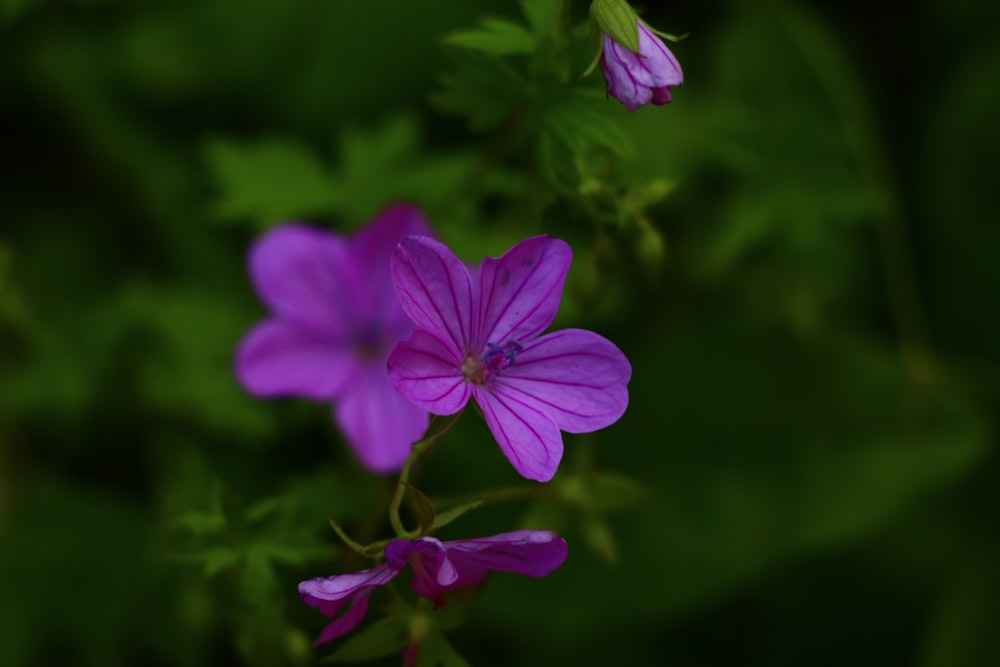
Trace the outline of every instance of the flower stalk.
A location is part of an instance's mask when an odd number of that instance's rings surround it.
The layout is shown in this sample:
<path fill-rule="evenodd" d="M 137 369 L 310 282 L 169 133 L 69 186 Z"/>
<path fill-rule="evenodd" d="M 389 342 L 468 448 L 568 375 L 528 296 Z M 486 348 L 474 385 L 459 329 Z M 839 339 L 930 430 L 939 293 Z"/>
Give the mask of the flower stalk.
<path fill-rule="evenodd" d="M 421 529 L 407 530 L 403 524 L 400 515 L 400 509 L 407 490 L 411 487 L 410 480 L 410 475 L 414 464 L 435 445 L 438 440 L 455 424 L 461 415 L 461 410 L 450 418 L 442 428 L 433 434 L 427 435 L 421 440 L 413 444 L 410 454 L 404 463 L 400 473 L 395 492 L 389 506 L 389 519 L 395 533 L 401 539 L 412 539 L 420 536 Z M 428 428 L 428 434 L 433 427 L 435 419 Z"/>

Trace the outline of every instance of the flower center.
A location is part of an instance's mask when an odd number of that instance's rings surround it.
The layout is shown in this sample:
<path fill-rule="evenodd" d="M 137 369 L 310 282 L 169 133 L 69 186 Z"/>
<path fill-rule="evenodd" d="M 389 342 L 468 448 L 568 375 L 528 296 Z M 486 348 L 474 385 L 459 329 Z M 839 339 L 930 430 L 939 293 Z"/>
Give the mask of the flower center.
<path fill-rule="evenodd" d="M 358 357 L 365 361 L 379 361 L 384 357 L 387 346 L 386 333 L 377 325 L 368 325 L 356 333 L 353 340 L 353 347 Z"/>
<path fill-rule="evenodd" d="M 514 365 L 517 356 L 523 349 L 522 345 L 514 340 L 506 342 L 503 346 L 491 342 L 487 342 L 485 351 L 480 355 L 469 354 L 462 364 L 461 369 L 467 381 L 481 385 L 494 382 L 502 371 Z"/>

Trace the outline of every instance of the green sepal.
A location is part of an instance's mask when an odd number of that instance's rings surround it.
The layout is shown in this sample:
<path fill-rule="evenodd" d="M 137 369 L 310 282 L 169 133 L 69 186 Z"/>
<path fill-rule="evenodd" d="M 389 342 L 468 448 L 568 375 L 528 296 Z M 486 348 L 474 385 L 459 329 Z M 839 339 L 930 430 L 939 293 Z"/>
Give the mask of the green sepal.
<path fill-rule="evenodd" d="M 593 0 L 590 9 L 590 17 L 592 22 L 602 34 L 607 34 L 614 40 L 634 53 L 639 53 L 639 42 L 638 17 L 635 12 L 625 0 Z"/>
<path fill-rule="evenodd" d="M 603 37 L 603 33 L 594 21 L 590 21 L 588 24 L 591 42 L 595 53 L 595 56 L 585 71 L 581 75 L 581 79 L 585 78 L 594 72 L 599 62 L 603 51 L 604 42 Z"/>
<path fill-rule="evenodd" d="M 657 35 L 672 42 L 677 43 L 687 38 L 691 33 L 685 33 L 679 36 L 661 31 L 654 28 L 644 21 L 640 20 L 645 27 L 652 32 Z"/>
<path fill-rule="evenodd" d="M 422 492 L 414 486 L 410 486 L 409 489 L 414 512 L 420 526 L 419 533 L 421 536 L 429 533 L 435 521 L 435 510 L 432 501 Z"/>
<path fill-rule="evenodd" d="M 452 522 L 467 512 L 477 508 L 483 504 L 483 500 L 477 500 L 472 502 L 466 503 L 450 509 L 440 512 L 435 516 L 430 530 L 434 531 Z"/>

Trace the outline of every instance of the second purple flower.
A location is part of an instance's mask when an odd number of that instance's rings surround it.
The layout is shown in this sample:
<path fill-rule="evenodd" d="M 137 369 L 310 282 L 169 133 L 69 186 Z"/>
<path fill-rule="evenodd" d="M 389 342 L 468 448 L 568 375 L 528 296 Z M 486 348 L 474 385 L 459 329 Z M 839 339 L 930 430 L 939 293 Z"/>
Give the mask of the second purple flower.
<path fill-rule="evenodd" d="M 390 256 L 398 242 L 410 234 L 430 233 L 421 211 L 411 206 L 394 205 L 386 209 L 373 221 L 349 239 L 311 226 L 288 224 L 275 227 L 255 244 L 249 255 L 250 274 L 259 295 L 271 310 L 271 316 L 256 326 L 241 342 L 236 359 L 236 373 L 241 383 L 252 394 L 262 397 L 299 396 L 318 401 L 336 403 L 334 418 L 363 466 L 377 473 L 398 471 L 410 452 L 411 444 L 422 436 L 428 424 L 428 414 L 399 394 L 388 381 L 385 364 L 390 347 L 412 331 L 412 324 L 401 309 L 391 286 L 389 270 Z"/>
<path fill-rule="evenodd" d="M 567 243 L 541 235 L 518 243 L 500 258 L 485 258 L 479 270 L 471 272 L 444 244 L 427 237 L 410 237 L 400 244 L 392 259 L 392 279 L 402 307 L 417 325 L 411 336 L 394 347 L 388 358 L 390 379 L 403 395 L 431 413 L 446 416 L 460 411 L 472 397 L 480 407 L 487 424 L 506 457 L 523 477 L 544 482 L 554 477 L 563 453 L 561 430 L 576 433 L 591 432 L 616 422 L 626 410 L 631 367 L 623 353 L 610 341 L 593 332 L 572 328 L 539 336 L 554 321 L 573 254 Z"/>

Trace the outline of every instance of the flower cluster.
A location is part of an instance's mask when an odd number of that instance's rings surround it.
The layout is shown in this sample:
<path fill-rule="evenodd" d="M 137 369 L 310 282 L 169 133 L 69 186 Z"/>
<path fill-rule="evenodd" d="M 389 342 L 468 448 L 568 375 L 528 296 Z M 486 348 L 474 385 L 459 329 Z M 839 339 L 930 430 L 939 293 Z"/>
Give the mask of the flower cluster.
<path fill-rule="evenodd" d="M 446 246 L 430 237 L 424 217 L 413 207 L 398 205 L 389 208 L 350 239 L 298 224 L 281 225 L 260 239 L 250 252 L 250 272 L 256 289 L 273 314 L 244 338 L 236 356 L 237 376 L 249 391 L 260 396 L 297 396 L 336 403 L 335 419 L 361 462 L 377 473 L 404 468 L 398 489 L 405 489 L 410 460 L 426 451 L 428 414 L 453 415 L 474 399 L 503 453 L 521 475 L 544 482 L 554 476 L 563 453 L 561 430 L 578 433 L 604 428 L 619 419 L 626 410 L 631 367 L 621 350 L 594 332 L 572 329 L 543 334 L 555 319 L 572 256 L 568 243 L 540 235 L 518 243 L 499 258 L 486 258 L 477 269 L 470 269 Z M 567 554 L 567 543 L 553 532 L 522 530 L 478 539 L 443 542 L 425 535 L 412 540 L 398 521 L 399 492 L 389 513 L 399 537 L 378 551 L 384 562 L 364 571 L 303 581 L 299 588 L 302 599 L 333 619 L 317 640 L 322 643 L 349 632 L 364 619 L 372 592 L 410 566 L 413 588 L 421 597 L 438 600 L 449 592 L 481 583 L 493 570 L 543 577 L 561 565 Z"/>
<path fill-rule="evenodd" d="M 566 542 L 555 533 L 548 531 L 521 530 L 482 538 L 442 542 L 429 536 L 413 540 L 394 540 L 385 547 L 385 562 L 372 568 L 351 574 L 311 579 L 299 584 L 299 593 L 303 600 L 334 620 L 322 631 L 316 643 L 324 643 L 353 630 L 363 620 L 368 608 L 370 595 L 376 588 L 390 582 L 409 565 L 412 572 L 411 586 L 420 597 L 439 601 L 447 593 L 481 583 L 490 571 L 519 573 L 541 579 L 564 563 L 568 550 Z"/>

